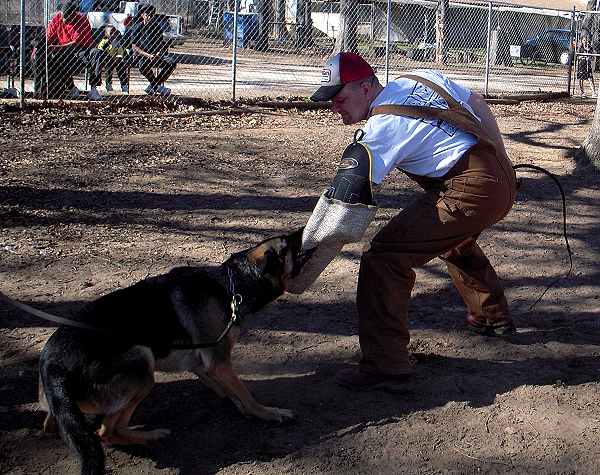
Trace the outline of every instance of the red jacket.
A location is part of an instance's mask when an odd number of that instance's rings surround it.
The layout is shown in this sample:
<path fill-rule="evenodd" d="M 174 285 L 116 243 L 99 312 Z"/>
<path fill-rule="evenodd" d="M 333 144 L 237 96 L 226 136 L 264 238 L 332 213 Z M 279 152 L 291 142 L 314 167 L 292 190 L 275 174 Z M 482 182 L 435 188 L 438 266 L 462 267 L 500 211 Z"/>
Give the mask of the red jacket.
<path fill-rule="evenodd" d="M 74 42 L 76 46 L 85 47 L 91 47 L 93 44 L 90 25 L 86 16 L 78 12 L 74 21 L 68 24 L 64 22 L 62 12 L 57 12 L 48 24 L 47 35 L 48 45 L 62 45 Z"/>

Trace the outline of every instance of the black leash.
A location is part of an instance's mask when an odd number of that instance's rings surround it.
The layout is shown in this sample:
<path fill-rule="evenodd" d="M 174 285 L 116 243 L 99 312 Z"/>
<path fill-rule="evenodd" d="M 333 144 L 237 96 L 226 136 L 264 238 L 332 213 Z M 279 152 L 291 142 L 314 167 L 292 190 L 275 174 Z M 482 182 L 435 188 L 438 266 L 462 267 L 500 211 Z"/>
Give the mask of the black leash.
<path fill-rule="evenodd" d="M 568 272 L 564 275 L 557 278 L 551 282 L 533 304 L 529 307 L 528 311 L 531 311 L 537 305 L 552 286 L 553 286 L 562 279 L 569 277 L 573 269 L 573 264 L 572 251 L 568 240 L 566 218 L 566 200 L 564 191 L 557 177 L 547 170 L 538 166 L 527 164 L 518 164 L 513 166 L 514 171 L 515 170 L 526 168 L 532 169 L 543 173 L 550 177 L 557 186 L 560 192 L 562 201 L 563 225 L 563 234 L 570 263 Z"/>
<path fill-rule="evenodd" d="M 239 312 L 239 308 L 243 300 L 242 294 L 236 293 L 231 269 L 227 266 L 229 281 L 229 292 L 232 296 L 231 305 L 231 315 L 228 323 L 216 340 L 197 343 L 183 344 L 174 344 L 169 346 L 170 349 L 182 350 L 185 349 L 197 349 L 213 347 L 219 344 L 229 332 L 234 325 L 240 323 L 241 319 Z M 115 332 L 105 328 L 87 324 L 82 322 L 54 315 L 35 308 L 17 301 L 0 292 L 0 298 L 31 315 L 56 323 L 63 326 L 69 326 L 86 330 L 108 336 L 114 336 Z M 142 342 L 138 344 L 148 346 Z"/>

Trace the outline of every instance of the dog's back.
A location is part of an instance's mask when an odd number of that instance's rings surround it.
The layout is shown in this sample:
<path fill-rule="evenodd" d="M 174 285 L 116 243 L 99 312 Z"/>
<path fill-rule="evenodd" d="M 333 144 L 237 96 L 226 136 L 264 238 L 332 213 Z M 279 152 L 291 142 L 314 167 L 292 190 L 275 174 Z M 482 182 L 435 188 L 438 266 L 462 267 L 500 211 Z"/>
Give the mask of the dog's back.
<path fill-rule="evenodd" d="M 99 332 L 70 327 L 59 327 L 45 345 L 40 358 L 40 379 L 43 389 L 43 401 L 48 407 L 49 417 L 54 419 L 64 439 L 80 459 L 82 474 L 104 474 L 104 457 L 100 438 L 93 433 L 82 411 L 82 405 L 87 413 L 107 414 L 118 404 L 114 401 L 152 383 L 156 360 L 167 356 L 173 342 L 190 342 L 190 335 L 180 317 L 185 315 L 184 306 L 197 316 L 204 315 L 198 310 L 212 302 L 221 307 L 223 316 L 227 307 L 227 296 L 222 287 L 210 276 L 216 272 L 209 268 L 176 268 L 166 274 L 146 279 L 129 287 L 115 291 L 87 304 L 74 319 L 99 327 Z M 202 322 L 194 322 L 199 328 Z"/>
<path fill-rule="evenodd" d="M 41 402 L 48 405 L 48 414 L 44 427 L 50 427 L 55 422 L 67 443 L 79 457 L 83 474 L 101 474 L 104 470 L 104 456 L 100 441 L 112 444 L 143 444 L 163 438 L 169 432 L 161 429 L 150 431 L 131 430 L 129 421 L 137 406 L 148 394 L 153 385 L 157 363 L 178 358 L 183 364 L 175 365 L 176 370 L 189 369 L 219 394 L 230 397 L 243 413 L 267 420 L 283 421 L 294 416 L 290 410 L 259 405 L 231 368 L 231 350 L 237 338 L 238 330 L 228 332 L 239 314 L 253 313 L 285 292 L 288 278 L 298 272 L 304 261 L 300 252 L 301 234 L 299 230 L 292 234 L 269 239 L 250 249 L 234 254 L 221 266 L 209 268 L 188 267 L 174 269 L 169 273 L 147 279 L 124 289 L 117 290 L 88 304 L 75 319 L 99 331 L 72 327 L 60 327 L 47 342 L 40 357 Z M 100 429 L 94 434 L 85 419 L 84 413 L 104 415 Z M 212 341 L 210 349 L 177 352 L 172 348 Z"/>

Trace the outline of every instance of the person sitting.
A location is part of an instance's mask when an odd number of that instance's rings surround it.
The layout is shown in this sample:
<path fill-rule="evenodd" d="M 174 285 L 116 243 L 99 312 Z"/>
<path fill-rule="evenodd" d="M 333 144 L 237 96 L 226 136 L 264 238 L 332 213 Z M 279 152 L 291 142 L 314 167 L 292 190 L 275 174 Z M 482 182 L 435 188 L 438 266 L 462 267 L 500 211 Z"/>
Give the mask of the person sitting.
<path fill-rule="evenodd" d="M 74 83 L 73 77 L 83 66 L 83 62 L 89 61 L 89 53 L 93 45 L 91 29 L 87 17 L 79 12 L 78 1 L 68 0 L 63 6 L 62 11 L 58 11 L 49 22 L 46 33 L 46 41 L 37 46 L 34 55 L 35 92 L 38 96 L 47 93 L 47 97 L 58 97 L 79 98 L 80 92 Z M 93 86 L 87 97 L 93 98 L 98 94 Z M 48 80 L 46 85 L 46 59 L 47 61 Z"/>
<path fill-rule="evenodd" d="M 97 47 L 98 50 L 103 52 L 104 54 L 99 55 L 99 59 L 96 63 L 95 79 L 99 79 L 101 75 L 102 69 L 104 69 L 105 75 L 105 88 L 107 92 L 112 91 L 112 71 L 116 69 L 122 92 L 128 94 L 129 90 L 128 81 L 129 83 L 128 65 L 125 59 L 126 52 L 123 44 L 122 37 L 118 30 L 112 25 L 107 25 L 104 31 L 104 35 Z"/>
<path fill-rule="evenodd" d="M 156 10 L 153 5 L 146 4 L 139 7 L 139 20 L 132 27 L 129 35 L 134 57 L 134 62 L 144 77 L 149 81 L 149 85 L 145 90 L 147 94 L 159 94 L 165 96 L 170 95 L 171 90 L 163 85 L 170 76 L 176 67 L 176 62 L 166 55 L 168 46 L 162 37 L 166 27 L 163 19 L 156 15 Z M 156 76 L 153 71 L 155 67 L 159 68 L 159 72 Z"/>
<path fill-rule="evenodd" d="M 579 51 L 578 52 L 582 54 L 578 58 L 577 62 L 576 75 L 579 82 L 579 86 L 581 97 L 586 97 L 584 86 L 584 81 L 587 80 L 591 88 L 592 97 L 596 97 L 596 90 L 593 73 L 592 56 L 590 56 L 594 51 L 590 44 L 588 33 L 584 30 L 581 35 Z"/>

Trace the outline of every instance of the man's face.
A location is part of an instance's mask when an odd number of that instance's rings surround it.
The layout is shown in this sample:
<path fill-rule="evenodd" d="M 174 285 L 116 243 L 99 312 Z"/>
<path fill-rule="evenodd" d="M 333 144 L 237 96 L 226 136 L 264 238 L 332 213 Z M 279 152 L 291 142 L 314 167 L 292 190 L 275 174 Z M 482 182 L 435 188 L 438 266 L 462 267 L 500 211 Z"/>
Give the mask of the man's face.
<path fill-rule="evenodd" d="M 143 22 L 146 23 L 147 23 L 151 20 L 152 16 L 152 12 L 151 11 L 147 11 L 143 13 L 142 13 L 141 17 Z"/>
<path fill-rule="evenodd" d="M 370 89 L 370 80 L 361 80 L 346 84 L 332 100 L 332 111 L 340 114 L 344 124 L 347 125 L 354 124 L 368 117 L 370 103 L 368 98 Z"/>

